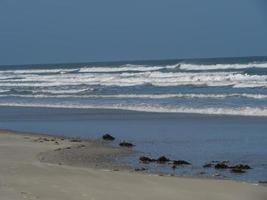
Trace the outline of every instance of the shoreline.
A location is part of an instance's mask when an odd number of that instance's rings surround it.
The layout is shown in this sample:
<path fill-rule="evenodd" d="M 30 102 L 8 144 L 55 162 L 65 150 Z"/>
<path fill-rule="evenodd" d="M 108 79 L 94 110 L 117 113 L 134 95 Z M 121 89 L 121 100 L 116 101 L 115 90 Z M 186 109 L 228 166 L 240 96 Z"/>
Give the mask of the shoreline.
<path fill-rule="evenodd" d="M 203 200 L 212 199 L 216 200 L 223 199 L 244 200 L 255 199 L 264 200 L 267 196 L 267 192 L 266 187 L 259 184 L 239 183 L 234 181 L 192 178 L 163 176 L 131 172 L 127 170 L 107 170 L 88 167 L 81 167 L 64 165 L 39 162 L 37 158 L 40 153 L 53 151 L 58 148 L 66 148 L 74 143 L 67 140 L 63 140 L 56 144 L 57 139 L 53 138 L 47 138 L 49 141 L 40 142 L 35 140 L 44 135 L 21 134 L 16 132 L 0 130 L 0 148 L 1 152 L 0 157 L 1 161 L 0 166 L 0 182 L 1 180 L 0 195 L 6 200 L 29 199 L 74 199 L 81 200 L 90 198 L 99 199 L 105 199 L 109 198 L 118 199 L 123 199 L 127 198 L 134 199 L 176 199 L 178 195 L 182 199 L 198 199 Z M 94 154 L 95 150 L 90 152 Z"/>
<path fill-rule="evenodd" d="M 74 137 L 60 136 L 44 133 L 30 133 L 4 129 L 0 129 L 0 134 L 7 134 L 20 136 L 24 136 L 24 139 L 27 139 L 31 142 L 39 144 L 43 144 L 42 143 L 54 146 L 51 150 L 38 153 L 37 158 L 40 162 L 61 165 L 71 166 L 85 168 L 91 168 L 109 170 L 123 170 L 134 171 L 134 169 L 127 165 L 116 161 L 122 157 L 130 155 L 135 153 L 133 149 L 116 147 L 109 142 L 98 139 L 87 139 Z"/>
<path fill-rule="evenodd" d="M 46 133 L 31 133 L 5 129 L 0 129 L 0 138 L 2 133 L 9 134 L 13 135 L 24 136 L 24 138 L 31 139 L 30 141 L 36 143 L 43 143 L 54 144 L 54 148 L 49 151 L 41 152 L 37 155 L 37 159 L 41 162 L 51 164 L 74 167 L 85 168 L 91 168 L 99 170 L 122 171 L 130 173 L 140 173 L 153 176 L 158 176 L 180 178 L 184 178 L 206 180 L 219 180 L 232 181 L 238 183 L 247 183 L 247 184 L 267 186 L 266 182 L 260 183 L 261 181 L 256 182 L 235 180 L 221 176 L 216 176 L 216 174 L 211 176 L 193 175 L 178 175 L 170 173 L 157 172 L 153 172 L 144 167 L 144 163 L 140 163 L 138 167 L 132 165 L 128 163 L 120 161 L 122 158 L 131 156 L 137 154 L 141 156 L 144 154 L 132 148 L 126 148 L 117 146 L 111 141 L 106 141 L 100 138 L 96 139 L 89 139 L 73 137 L 63 136 L 65 135 L 59 136 Z M 59 142 L 63 142 L 63 147 Z"/>
<path fill-rule="evenodd" d="M 121 114 L 144 115 L 153 115 L 159 117 L 167 117 L 172 116 L 170 117 L 185 118 L 213 118 L 215 117 L 221 119 L 219 118 L 226 119 L 236 118 L 243 119 L 254 119 L 252 118 L 258 119 L 262 119 L 266 120 L 267 116 L 257 115 L 251 115 L 229 114 L 218 114 L 216 113 L 212 114 L 208 113 L 180 112 L 166 112 L 158 111 L 160 112 L 150 111 L 134 110 L 130 109 L 118 108 L 95 108 L 87 107 L 83 108 L 69 107 L 57 107 L 43 106 L 35 105 L 37 106 L 15 105 L 0 105 L 0 109 L 32 109 L 57 110 L 76 111 L 82 113 L 91 113 L 104 114 L 102 113 L 109 114 Z"/>
<path fill-rule="evenodd" d="M 113 144 L 118 146 L 118 142 L 125 140 L 136 145 L 134 149 L 139 153 L 118 161 L 130 164 L 134 169 L 145 168 L 151 173 L 173 175 L 185 177 L 193 177 L 223 179 L 254 183 L 266 180 L 266 151 L 264 147 L 267 141 L 265 136 L 266 124 L 266 118 L 222 116 L 217 117 L 200 115 L 166 114 L 148 113 L 118 110 L 106 110 L 92 109 L 88 110 L 78 109 L 16 108 L 0 108 L 1 112 L 0 117 L 0 127 L 10 130 L 28 132 L 53 136 L 79 137 L 85 139 L 97 139 L 107 132 L 117 138 Z M 213 167 L 209 168 L 204 168 L 203 166 L 213 161 L 229 161 L 229 165 L 247 164 L 253 168 L 242 174 L 231 173 L 231 170 L 218 170 Z M 139 161 L 140 156 L 147 156 L 154 159 L 165 156 L 172 160 L 185 160 L 193 164 L 186 166 L 180 166 L 173 170 L 172 165 L 159 165 L 155 162 L 148 165 L 142 165 Z M 246 150 L 247 146 L 251 148 Z"/>
<path fill-rule="evenodd" d="M 142 167 L 138 168 L 135 168 L 129 164 L 118 161 L 119 159 L 136 154 L 144 155 L 132 148 L 126 148 L 117 146 L 111 141 L 106 141 L 100 138 L 96 139 L 86 139 L 73 137 L 63 136 L 58 136 L 50 134 L 44 133 L 33 133 L 23 132 L 5 129 L 0 129 L 0 138 L 2 134 L 7 134 L 20 136 L 24 136 L 24 139 L 30 139 L 30 142 L 39 143 L 43 143 L 54 144 L 54 148 L 52 150 L 39 153 L 36 158 L 41 162 L 51 164 L 74 167 L 85 168 L 91 168 L 99 170 L 122 171 L 130 173 L 140 173 L 153 176 L 160 176 L 167 177 L 182 178 L 206 180 L 215 180 L 230 181 L 238 183 L 246 183 L 246 184 L 267 186 L 266 182 L 262 183 L 262 181 L 257 182 L 241 181 L 229 179 L 223 177 L 217 176 L 185 175 L 177 175 L 159 172 L 152 172 L 148 170 L 142 170 Z M 85 154 L 87 154 L 88 158 L 87 163 L 83 158 L 77 159 L 80 157 L 84 157 Z M 61 140 L 63 144 L 56 143 Z M 60 155 L 61 151 L 64 153 Z M 145 164 L 139 163 L 143 166 Z M 74 159 L 70 159 L 74 157 L 75 155 Z"/>

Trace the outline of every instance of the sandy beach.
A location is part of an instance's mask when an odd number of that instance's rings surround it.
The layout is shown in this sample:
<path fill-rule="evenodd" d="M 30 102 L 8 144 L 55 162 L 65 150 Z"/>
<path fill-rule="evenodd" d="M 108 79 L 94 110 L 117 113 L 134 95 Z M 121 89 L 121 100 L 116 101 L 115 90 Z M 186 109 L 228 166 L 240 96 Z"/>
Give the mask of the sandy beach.
<path fill-rule="evenodd" d="M 159 176 L 132 172 L 119 166 L 112 166 L 108 160 L 130 153 L 128 150 L 117 148 L 109 147 L 98 142 L 90 141 L 83 142 L 60 138 L 45 136 L 25 134 L 20 134 L 8 131 L 0 131 L 0 194 L 1 200 L 33 199 L 50 200 L 83 200 L 94 199 L 98 200 L 105 199 L 172 199 L 190 200 L 192 199 L 205 200 L 239 200 L 265 200 L 267 197 L 267 190 L 266 186 L 222 180 L 214 180 L 190 178 L 183 178 Z M 70 157 L 72 167 L 68 162 Z"/>

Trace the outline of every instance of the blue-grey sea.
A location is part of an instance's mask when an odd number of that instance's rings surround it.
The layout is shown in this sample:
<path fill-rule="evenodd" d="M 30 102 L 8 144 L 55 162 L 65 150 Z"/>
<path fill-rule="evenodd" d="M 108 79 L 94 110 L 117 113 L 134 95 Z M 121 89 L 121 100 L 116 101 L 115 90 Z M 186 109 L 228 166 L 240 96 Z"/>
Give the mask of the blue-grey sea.
<path fill-rule="evenodd" d="M 188 167 L 181 167 L 173 171 L 170 166 L 156 165 L 145 166 L 152 172 L 174 173 L 178 175 L 213 176 L 230 179 L 255 182 L 267 180 L 267 57 L 252 57 L 248 58 L 226 58 L 182 60 L 140 61 L 94 63 L 64 64 L 9 66 L 0 66 L 0 128 L 40 133 L 97 138 L 106 132 L 116 136 L 120 140 L 127 140 L 136 144 L 135 148 L 139 153 L 124 160 L 139 168 L 138 155 L 148 155 L 155 157 L 165 155 L 172 159 L 182 159 L 190 161 L 193 165 Z M 241 163 L 248 164 L 253 168 L 246 173 L 237 175 L 225 170 L 204 169 L 201 165 L 214 160 L 222 161 L 227 159 L 233 164 Z"/>

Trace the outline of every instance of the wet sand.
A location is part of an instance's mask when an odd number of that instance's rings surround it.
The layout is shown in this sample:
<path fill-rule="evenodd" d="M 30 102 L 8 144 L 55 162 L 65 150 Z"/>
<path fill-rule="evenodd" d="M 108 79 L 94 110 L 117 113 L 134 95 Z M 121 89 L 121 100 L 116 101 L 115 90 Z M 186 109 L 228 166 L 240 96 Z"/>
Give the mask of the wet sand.
<path fill-rule="evenodd" d="M 68 139 L 58 138 L 40 135 L 20 134 L 8 131 L 0 131 L 0 197 L 4 200 L 31 199 L 56 200 L 61 200 L 116 199 L 182 199 L 189 200 L 193 199 L 204 200 L 218 200 L 222 199 L 245 200 L 254 199 L 265 200 L 267 197 L 267 188 L 262 186 L 223 180 L 213 180 L 190 178 L 183 178 L 159 176 L 132 172 L 126 168 L 118 168 L 121 166 L 114 166 L 112 160 L 130 153 L 127 149 L 110 147 L 98 141 L 86 141 L 72 142 Z"/>

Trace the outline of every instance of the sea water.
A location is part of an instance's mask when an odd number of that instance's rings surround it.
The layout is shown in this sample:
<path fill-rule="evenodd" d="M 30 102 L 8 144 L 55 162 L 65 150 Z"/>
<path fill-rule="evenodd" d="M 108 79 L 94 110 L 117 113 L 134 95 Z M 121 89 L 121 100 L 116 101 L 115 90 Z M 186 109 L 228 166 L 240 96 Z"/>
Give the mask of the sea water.
<path fill-rule="evenodd" d="M 138 145 L 134 148 L 140 153 L 126 161 L 139 168 L 138 155 L 148 155 L 154 157 L 165 155 L 173 159 L 184 159 L 189 161 L 194 165 L 187 167 L 182 167 L 173 172 L 170 166 L 154 165 L 146 166 L 150 171 L 155 172 L 173 173 L 179 175 L 201 175 L 208 176 L 219 175 L 226 178 L 249 181 L 266 181 L 267 177 L 267 57 L 256 57 L 252 58 L 233 58 L 182 60 L 148 61 L 94 63 L 40 65 L 12 66 L 0 66 L 0 107 L 0 128 L 62 135 L 88 137 L 98 137 L 107 132 L 114 135 L 120 140 L 128 140 Z M 203 169 L 202 165 L 213 160 L 228 160 L 233 164 L 243 163 L 251 165 L 253 169 L 242 175 L 233 174 L 228 171 L 220 171 Z"/>

